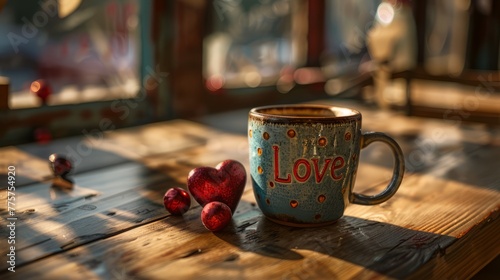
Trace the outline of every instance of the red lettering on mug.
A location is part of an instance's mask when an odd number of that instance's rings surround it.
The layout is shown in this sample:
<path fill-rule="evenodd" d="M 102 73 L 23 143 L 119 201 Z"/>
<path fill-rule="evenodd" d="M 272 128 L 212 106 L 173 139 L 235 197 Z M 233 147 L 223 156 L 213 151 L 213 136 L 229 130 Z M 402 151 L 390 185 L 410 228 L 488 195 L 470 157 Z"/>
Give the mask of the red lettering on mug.
<path fill-rule="evenodd" d="M 280 178 L 279 157 L 279 147 L 274 145 L 273 144 L 274 154 L 274 178 L 276 182 L 283 183 L 291 183 L 291 175 L 289 174 L 287 174 L 286 178 Z"/>
<path fill-rule="evenodd" d="M 295 163 L 293 168 L 293 172 L 295 179 L 299 182 L 306 182 L 309 178 L 311 174 L 311 166 L 309 162 L 305 159 L 298 159 Z M 300 165 L 303 165 L 306 169 L 305 174 L 301 176 L 299 173 L 299 169 Z"/>
<path fill-rule="evenodd" d="M 306 182 L 309 180 L 312 174 L 312 165 L 314 168 L 314 172 L 315 182 L 318 183 L 322 182 L 330 167 L 330 176 L 335 180 L 340 180 L 344 177 L 342 173 L 338 173 L 340 169 L 345 168 L 345 160 L 341 155 L 334 158 L 325 158 L 322 167 L 317 157 L 309 160 L 304 158 L 300 158 L 295 161 L 292 170 L 293 176 L 296 181 L 301 183 Z M 275 182 L 288 184 L 292 182 L 292 174 L 287 171 L 285 177 L 280 177 L 280 173 L 279 146 L 275 145 L 273 146 L 274 154 L 274 178 Z M 302 165 L 306 169 L 302 172 L 298 172 Z"/>
<path fill-rule="evenodd" d="M 345 162 L 344 159 L 340 156 L 339 156 L 334 159 L 331 169 L 331 175 L 334 180 L 338 180 L 342 179 L 343 175 L 344 174 L 337 175 L 336 176 L 335 171 L 344 167 L 345 166 Z"/>
<path fill-rule="evenodd" d="M 315 173 L 315 177 L 316 183 L 320 183 L 323 179 L 324 175 L 325 175 L 329 165 L 332 160 L 332 159 L 329 158 L 325 159 L 325 162 L 321 171 L 320 173 L 319 168 L 319 159 L 317 158 L 312 159 L 312 160 L 314 167 Z"/>

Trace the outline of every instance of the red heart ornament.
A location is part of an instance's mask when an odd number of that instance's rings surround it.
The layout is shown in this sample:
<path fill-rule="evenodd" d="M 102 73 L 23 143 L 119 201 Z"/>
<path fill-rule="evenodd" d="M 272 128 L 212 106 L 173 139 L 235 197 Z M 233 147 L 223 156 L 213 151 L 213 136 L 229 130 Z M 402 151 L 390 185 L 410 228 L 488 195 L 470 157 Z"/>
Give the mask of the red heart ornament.
<path fill-rule="evenodd" d="M 216 201 L 224 203 L 234 212 L 240 200 L 244 190 L 246 182 L 246 171 L 244 167 L 240 162 L 233 160 L 225 160 L 217 165 L 215 168 L 209 167 L 199 167 L 192 170 L 191 171 L 188 176 L 187 185 L 190 192 L 194 198 L 202 207 L 211 202 Z"/>

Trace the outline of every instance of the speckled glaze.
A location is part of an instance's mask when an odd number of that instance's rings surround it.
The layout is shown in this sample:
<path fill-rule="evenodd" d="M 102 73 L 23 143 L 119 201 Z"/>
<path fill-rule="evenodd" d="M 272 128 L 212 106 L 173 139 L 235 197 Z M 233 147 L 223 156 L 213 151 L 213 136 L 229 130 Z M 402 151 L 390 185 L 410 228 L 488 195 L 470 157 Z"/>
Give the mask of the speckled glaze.
<path fill-rule="evenodd" d="M 250 166 L 250 172 L 256 201 L 264 214 L 270 219 L 278 223 L 295 226 L 317 226 L 332 223 L 340 218 L 349 202 L 368 204 L 381 203 L 377 201 L 361 201 L 367 197 L 352 193 L 363 136 L 361 132 L 361 113 L 351 109 L 316 105 L 282 105 L 255 108 L 250 111 L 248 127 Z M 355 196 L 360 196 L 358 202 Z M 389 199 L 386 194 L 384 200 Z"/>

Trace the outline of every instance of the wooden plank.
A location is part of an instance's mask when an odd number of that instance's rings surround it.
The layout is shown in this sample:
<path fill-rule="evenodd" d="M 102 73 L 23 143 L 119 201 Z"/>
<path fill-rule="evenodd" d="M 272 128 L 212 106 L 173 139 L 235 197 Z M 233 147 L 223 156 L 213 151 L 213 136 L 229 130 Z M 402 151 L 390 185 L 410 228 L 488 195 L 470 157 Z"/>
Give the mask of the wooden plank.
<path fill-rule="evenodd" d="M 90 173 L 75 176 L 76 185 L 73 189 L 65 190 L 54 187 L 46 183 L 30 185 L 16 190 L 16 215 L 17 220 L 16 233 L 17 262 L 19 265 L 77 245 L 98 239 L 162 216 L 166 213 L 162 208 L 162 195 L 169 184 L 176 182 L 162 174 L 153 171 L 138 163 L 130 163 Z M 5 227 L 1 227 L 0 234 L 7 235 L 9 230 Z M 150 193 L 155 193 L 154 200 L 149 199 Z M 8 248 L 2 247 L 0 252 L 4 254 Z M 141 195 L 142 191 L 149 193 Z M 2 268 L 6 265 L 1 263 Z"/>
<path fill-rule="evenodd" d="M 212 131 L 201 126 L 181 124 L 181 130 L 168 129 L 179 121 L 156 127 L 170 132 L 173 139 L 188 132 L 201 134 L 214 140 L 204 141 L 195 148 L 172 152 L 172 146 L 148 157 L 141 157 L 141 163 L 125 163 L 94 171 L 74 175 L 75 186 L 71 189 L 60 189 L 51 185 L 51 181 L 23 186 L 17 190 L 16 197 L 19 202 L 17 206 L 17 215 L 21 222 L 18 227 L 18 264 L 22 264 L 51 254 L 123 231 L 149 221 L 162 217 L 167 214 L 162 205 L 162 196 L 166 189 L 173 186 L 184 186 L 189 171 L 194 167 L 204 165 L 213 166 L 232 155 L 232 158 L 245 162 L 247 153 L 246 138 L 240 136 L 236 137 L 213 131 L 218 137 L 211 136 Z M 135 133 L 127 133 L 122 141 L 124 147 L 133 143 Z M 6 206 L 6 192 L 2 192 L 0 199 Z M 233 150 L 228 149 L 223 143 L 232 143 Z M 8 230 L 1 228 L 0 233 Z M 139 218 L 137 213 L 144 216 Z"/>
<path fill-rule="evenodd" d="M 95 130 L 83 133 L 81 137 L 74 137 L 55 140 L 46 144 L 39 144 L 35 143 L 15 146 L 4 147 L 0 149 L 0 181 L 7 182 L 7 166 L 14 166 L 16 170 L 16 185 L 20 186 L 50 180 L 52 176 L 48 163 L 49 154 L 56 153 L 65 155 L 74 163 L 73 175 L 93 171 L 105 167 L 140 160 L 143 156 L 159 155 L 185 149 L 201 146 L 205 143 L 207 138 L 212 136 L 216 132 L 201 126 L 193 122 L 177 120 L 169 122 L 157 123 L 131 128 L 104 132 Z"/>
<path fill-rule="evenodd" d="M 240 159 L 248 169 L 246 136 L 229 134 L 184 122 L 174 123 L 184 136 L 192 134 L 201 139 L 194 147 L 154 152 L 155 142 L 149 142 L 142 154 L 138 153 L 136 162 L 75 175 L 77 185 L 76 196 L 83 196 L 90 191 L 99 191 L 89 201 L 81 200 L 60 212 L 50 210 L 50 202 L 42 203 L 48 196 L 39 195 L 36 190 L 50 187 L 47 183 L 24 186 L 27 196 L 32 192 L 41 199 L 25 206 L 27 210 L 37 206 L 47 210 L 47 214 L 26 219 L 23 232 L 33 230 L 34 234 L 22 236 L 28 245 L 20 250 L 20 264 L 25 263 L 16 274 L 19 279 L 42 274 L 45 278 L 60 277 L 76 269 L 86 277 L 109 278 L 116 274 L 144 278 L 160 278 L 164 276 L 218 278 L 223 275 L 239 278 L 272 277 L 315 277 L 315 267 L 331 277 L 350 278 L 408 277 L 415 270 L 419 276 L 435 272 L 444 277 L 454 275 L 445 268 L 464 264 L 463 259 L 473 254 L 474 258 L 462 272 L 470 276 L 500 251 L 500 245 L 494 237 L 498 229 L 500 204 L 499 179 L 495 162 L 499 155 L 497 136 L 482 125 L 465 128 L 452 125 L 439 126 L 438 122 L 409 119 L 407 127 L 401 115 L 393 118 L 398 128 L 390 127 L 406 151 L 422 151 L 433 156 L 407 174 L 399 191 L 387 202 L 373 207 L 350 205 L 344 218 L 334 225 L 315 229 L 295 229 L 276 225 L 263 218 L 256 206 L 249 182 L 242 200 L 233 218 L 233 224 L 222 232 L 213 234 L 204 229 L 199 219 L 200 207 L 195 204 L 184 217 L 173 217 L 167 214 L 160 202 L 168 184 L 184 185 L 189 169 L 203 165 L 212 166 L 227 158 Z M 365 152 L 359 169 L 356 191 L 374 193 L 383 189 L 391 171 L 391 159 L 379 146 Z M 104 147 L 118 154 L 121 145 L 129 149 L 141 141 L 130 133 Z M 382 128 L 387 121 L 388 114 L 375 114 L 366 127 Z M 416 140 L 437 139 L 432 149 Z M 170 123 L 154 126 L 159 131 L 171 127 Z M 443 133 L 442 138 L 431 138 L 439 131 Z"/>
<path fill-rule="evenodd" d="M 498 226 L 498 205 L 500 194 L 494 191 L 440 180 L 431 176 L 415 176 L 407 180 L 391 202 L 371 207 L 352 205 L 347 209 L 346 216 L 334 225 L 317 229 L 298 229 L 279 226 L 262 218 L 260 212 L 255 206 L 252 192 L 247 190 L 230 227 L 222 232 L 213 234 L 204 229 L 199 219 L 200 207 L 193 207 L 183 218 L 171 216 L 105 239 L 29 265 L 20 270 L 19 276 L 26 277 L 40 269 L 52 267 L 74 267 L 74 263 L 68 262 L 69 256 L 78 256 L 79 270 L 93 260 L 98 263 L 92 268 L 86 268 L 88 273 L 114 273 L 115 265 L 121 266 L 119 272 L 134 277 L 155 278 L 167 275 L 174 277 L 194 276 L 215 277 L 224 273 L 237 273 L 237 277 L 250 278 L 259 276 L 304 275 L 315 273 L 304 268 L 311 266 L 328 267 L 332 276 L 351 277 L 405 277 L 439 254 L 458 260 L 452 246 L 474 229 L 489 232 L 493 252 L 500 250 L 500 243 L 491 238 Z M 443 190 L 430 191 L 424 186 L 443 186 Z M 435 193 L 456 194 L 442 197 Z M 107 263 L 109 257 L 115 258 L 112 264 Z M 414 211 L 400 211 L 403 206 Z M 467 207 L 467 211 L 455 211 L 459 208 Z"/>
<path fill-rule="evenodd" d="M 498 109 L 500 105 L 500 100 L 498 82 L 494 82 L 489 84 L 485 83 L 489 76 L 478 74 L 478 78 L 482 79 L 473 84 L 468 86 L 451 83 L 443 83 L 438 81 L 418 80 L 412 80 L 410 84 L 410 89 L 412 93 L 412 103 L 418 106 L 440 108 L 444 109 L 442 114 L 449 114 L 451 110 L 455 112 L 454 116 L 461 116 L 457 113 L 468 113 L 468 116 L 474 117 L 473 114 L 490 113 L 495 117 L 499 120 L 500 115 Z M 435 97 L 436 92 L 439 92 L 440 98 L 438 103 Z"/>
<path fill-rule="evenodd" d="M 8 167 L 11 166 L 15 167 L 16 171 L 16 186 L 21 186 L 40 181 L 42 181 L 51 176 L 48 160 L 48 156 L 44 159 L 38 158 L 24 152 L 18 148 L 13 146 L 5 147 L 0 149 L 0 180 L 3 182 L 7 182 Z"/>
<path fill-rule="evenodd" d="M 432 278 L 441 279 L 445 278 L 452 279 L 458 279 L 460 278 L 469 279 L 482 269 L 484 265 L 488 264 L 500 255 L 500 241 L 498 237 L 500 230 L 500 223 L 498 218 L 499 212 L 497 211 L 492 215 L 492 219 L 488 220 L 484 223 L 477 226 L 459 240 L 446 249 L 446 254 L 439 254 L 424 267 L 420 268 L 415 274 L 411 275 L 411 279 L 419 279 Z M 496 272 L 494 277 L 499 276 Z M 498 266 L 496 269 L 498 273 Z"/>
<path fill-rule="evenodd" d="M 66 190 L 51 186 L 50 182 L 25 186 L 17 190 L 19 222 L 17 229 L 18 254 L 17 263 L 21 265 L 52 254 L 124 231 L 146 222 L 163 217 L 167 214 L 161 206 L 161 199 L 164 191 L 170 186 L 185 186 L 185 180 L 190 169 L 200 165 L 214 166 L 220 161 L 228 158 L 227 150 L 223 144 L 210 144 L 180 153 L 150 157 L 142 159 L 150 168 L 134 163 L 123 164 L 88 173 L 74 175 L 75 185 L 73 189 Z M 244 138 L 220 134 L 216 142 L 246 143 Z M 247 165 L 246 150 L 238 154 L 230 150 L 230 154 Z M 145 212 L 145 217 L 138 219 L 136 213 Z M 372 170 L 377 168 L 368 166 L 365 170 Z M 251 188 L 248 180 L 247 189 Z M 157 209 L 149 212 L 148 208 Z M 2 199 L 6 199 L 5 192 Z"/>

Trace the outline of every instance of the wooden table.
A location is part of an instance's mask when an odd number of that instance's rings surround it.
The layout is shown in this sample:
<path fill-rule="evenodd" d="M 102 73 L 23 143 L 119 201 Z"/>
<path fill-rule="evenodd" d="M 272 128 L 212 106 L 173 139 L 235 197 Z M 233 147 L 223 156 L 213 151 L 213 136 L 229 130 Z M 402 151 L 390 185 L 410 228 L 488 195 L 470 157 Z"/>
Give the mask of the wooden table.
<path fill-rule="evenodd" d="M 190 121 L 178 120 L 107 132 L 93 131 L 84 136 L 54 141 L 46 145 L 32 144 L 0 148 L 0 180 L 3 189 L 8 181 L 7 173 L 9 166 L 15 166 L 15 204 L 9 217 L 6 191 L 2 190 L 0 207 L 2 216 L 0 279 L 190 279 L 281 279 L 412 278 L 416 279 L 469 278 L 500 254 L 500 129 L 451 121 L 407 117 L 399 114 L 372 110 L 359 104 L 341 103 L 360 110 L 363 114 L 363 129 L 386 132 L 397 140 L 403 148 L 407 163 L 406 176 L 397 194 L 387 202 L 377 206 L 350 205 L 343 218 L 333 225 L 319 228 L 294 228 L 278 225 L 264 218 L 256 205 L 249 178 L 244 194 L 230 225 L 221 232 L 213 233 L 205 229 L 200 220 L 201 207 L 193 200 L 191 209 L 181 217 L 168 215 L 162 204 L 163 193 L 169 188 L 176 186 L 185 187 L 188 171 L 199 166 L 214 166 L 224 159 L 236 159 L 248 167 L 247 135 L 229 133 Z M 368 194 L 380 191 L 390 178 L 392 159 L 384 145 L 374 144 L 362 152 L 355 190 Z M 70 154 L 75 161 L 74 186 L 69 188 L 55 184 L 51 178 L 47 157 L 54 152 Z M 10 272 L 6 257 L 11 252 L 7 237 L 15 234 L 15 273 Z M 231 120 L 245 132 L 246 114 L 236 114 Z M 7 227 L 14 222 L 15 229 Z"/>

